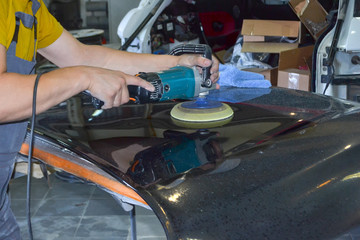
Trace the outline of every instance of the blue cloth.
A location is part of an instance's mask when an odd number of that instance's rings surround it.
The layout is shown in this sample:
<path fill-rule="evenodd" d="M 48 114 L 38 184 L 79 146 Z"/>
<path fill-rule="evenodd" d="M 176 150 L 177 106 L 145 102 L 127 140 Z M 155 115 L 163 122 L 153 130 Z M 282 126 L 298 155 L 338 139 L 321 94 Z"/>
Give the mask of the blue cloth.
<path fill-rule="evenodd" d="M 239 70 L 239 69 L 232 65 L 226 65 L 220 64 L 219 67 L 220 79 L 219 77 L 218 84 L 221 86 L 228 86 L 244 88 L 267 88 L 271 87 L 271 85 L 270 81 L 264 79 L 264 76 L 258 73 L 256 73 L 244 71 Z"/>
<path fill-rule="evenodd" d="M 232 103 L 238 103 L 247 101 L 270 93 L 271 92 L 271 88 L 243 88 L 233 87 L 223 86 L 219 88 L 221 89 L 209 91 L 211 92 L 205 97 L 209 100 Z"/>

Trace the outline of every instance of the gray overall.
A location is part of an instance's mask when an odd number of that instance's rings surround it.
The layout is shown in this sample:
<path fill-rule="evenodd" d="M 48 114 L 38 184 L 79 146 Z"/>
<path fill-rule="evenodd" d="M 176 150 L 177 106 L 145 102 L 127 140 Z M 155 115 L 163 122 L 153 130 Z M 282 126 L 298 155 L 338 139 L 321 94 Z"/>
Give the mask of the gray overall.
<path fill-rule="evenodd" d="M 27 121 L 5 124 L 0 124 L 0 240 L 13 240 L 21 239 L 18 225 L 10 208 L 10 202 L 7 193 L 7 189 L 13 170 L 16 156 L 24 140 L 28 123 Z M 16 12 L 14 17 L 16 18 L 16 27 L 12 42 L 7 52 L 7 72 L 10 72 L 24 74 L 29 74 L 34 73 L 34 67 L 36 63 L 35 59 L 36 57 L 34 52 L 34 57 L 32 61 L 27 61 L 19 58 L 15 55 L 18 38 L 18 31 L 21 22 L 27 28 L 35 27 L 35 42 L 34 51 L 36 44 L 37 39 L 36 32 L 37 22 L 35 17 L 34 17 L 40 6 L 40 3 L 36 0 L 32 0 L 32 9 L 33 15 L 20 12 Z"/>

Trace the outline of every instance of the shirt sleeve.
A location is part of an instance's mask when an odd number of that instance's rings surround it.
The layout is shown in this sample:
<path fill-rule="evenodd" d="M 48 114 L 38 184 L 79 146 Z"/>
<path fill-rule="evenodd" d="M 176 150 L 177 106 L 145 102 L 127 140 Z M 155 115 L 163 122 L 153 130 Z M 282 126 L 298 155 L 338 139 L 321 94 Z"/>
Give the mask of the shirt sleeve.
<path fill-rule="evenodd" d="M 41 1 L 41 6 L 37 14 L 36 15 L 38 19 L 39 34 L 38 37 L 38 48 L 44 48 L 50 45 L 54 42 L 59 38 L 63 31 L 63 27 L 61 25 L 50 13 L 45 5 L 42 0 Z"/>
<path fill-rule="evenodd" d="M 8 2 L 6 1 L 0 1 L 0 44 L 6 47 L 8 46 L 8 31 L 9 31 L 7 22 L 8 20 Z"/>

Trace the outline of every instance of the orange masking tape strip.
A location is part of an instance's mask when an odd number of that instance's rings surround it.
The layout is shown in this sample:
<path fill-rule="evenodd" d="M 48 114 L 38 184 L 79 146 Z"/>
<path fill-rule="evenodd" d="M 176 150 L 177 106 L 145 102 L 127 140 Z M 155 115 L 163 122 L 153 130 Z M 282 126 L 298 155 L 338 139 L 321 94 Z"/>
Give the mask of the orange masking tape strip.
<path fill-rule="evenodd" d="M 128 187 L 116 181 L 112 180 L 92 171 L 72 162 L 47 152 L 34 148 L 33 157 L 41 160 L 54 167 L 56 167 L 82 178 L 89 180 L 114 192 L 126 197 L 130 198 L 143 204 L 148 205 L 135 191 Z M 25 154 L 23 155 L 28 155 L 29 149 L 29 144 L 23 144 L 20 153 Z"/>

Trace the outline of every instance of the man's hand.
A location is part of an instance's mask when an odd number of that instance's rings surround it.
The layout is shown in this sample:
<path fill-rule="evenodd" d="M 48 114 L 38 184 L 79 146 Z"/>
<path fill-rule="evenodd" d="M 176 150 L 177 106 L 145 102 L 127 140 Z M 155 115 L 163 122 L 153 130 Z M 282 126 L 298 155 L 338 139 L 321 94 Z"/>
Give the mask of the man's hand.
<path fill-rule="evenodd" d="M 86 74 L 89 80 L 89 84 L 87 90 L 91 92 L 92 96 L 97 98 L 105 102 L 101 109 L 106 109 L 119 106 L 129 101 L 129 94 L 128 90 L 127 85 L 134 85 L 142 87 L 149 91 L 153 91 L 155 90 L 154 86 L 150 83 L 138 77 L 126 74 L 120 71 L 110 70 L 105 69 L 101 68 L 91 67 L 86 67 Z"/>
<path fill-rule="evenodd" d="M 210 78 L 213 83 L 217 82 L 219 78 L 219 61 L 213 55 L 212 60 L 210 60 L 206 58 L 195 55 L 184 54 L 184 55 L 179 56 L 179 60 L 178 64 L 182 66 L 186 66 L 190 67 L 194 66 L 203 67 L 207 67 L 211 66 L 210 72 L 211 74 Z"/>

